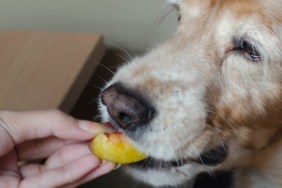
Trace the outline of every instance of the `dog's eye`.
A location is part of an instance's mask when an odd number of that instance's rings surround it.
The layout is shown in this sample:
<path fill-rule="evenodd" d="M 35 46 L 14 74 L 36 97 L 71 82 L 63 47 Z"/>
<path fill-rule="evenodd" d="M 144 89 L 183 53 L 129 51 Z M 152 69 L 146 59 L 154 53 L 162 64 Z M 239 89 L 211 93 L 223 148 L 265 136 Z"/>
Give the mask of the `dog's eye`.
<path fill-rule="evenodd" d="M 233 49 L 241 53 L 242 54 L 248 59 L 254 62 L 257 62 L 261 60 L 261 55 L 255 47 L 256 46 L 254 46 L 250 43 L 244 40 L 242 41 L 241 41 L 235 44 L 235 49 Z"/>

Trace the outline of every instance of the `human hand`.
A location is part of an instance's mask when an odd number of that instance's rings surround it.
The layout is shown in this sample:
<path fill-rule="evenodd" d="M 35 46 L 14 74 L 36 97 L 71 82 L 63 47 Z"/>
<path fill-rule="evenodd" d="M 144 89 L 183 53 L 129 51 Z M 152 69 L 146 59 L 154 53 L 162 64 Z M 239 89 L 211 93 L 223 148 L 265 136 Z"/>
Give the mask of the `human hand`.
<path fill-rule="evenodd" d="M 104 131 L 102 127 L 96 123 L 75 119 L 55 109 L 50 111 L 18 112 L 10 112 L 6 111 L 0 112 L 0 187 L 11 188 L 29 188 L 74 187 L 89 181 L 107 173 L 115 168 L 115 164 L 108 162 L 102 162 L 91 153 L 87 142 L 97 134 Z M 28 161 L 47 158 L 44 164 L 32 163 L 25 163 L 20 165 L 18 161 Z"/>

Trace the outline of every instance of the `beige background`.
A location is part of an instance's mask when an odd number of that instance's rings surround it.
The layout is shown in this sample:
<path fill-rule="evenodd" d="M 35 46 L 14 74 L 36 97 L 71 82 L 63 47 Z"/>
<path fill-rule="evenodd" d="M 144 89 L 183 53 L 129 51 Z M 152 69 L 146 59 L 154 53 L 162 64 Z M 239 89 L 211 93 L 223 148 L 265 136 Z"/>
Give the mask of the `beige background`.
<path fill-rule="evenodd" d="M 172 34 L 175 29 L 176 19 L 175 12 L 166 16 L 168 10 L 168 6 L 165 0 L 0 0 L 0 28 L 32 29 L 39 30 L 82 32 L 101 32 L 105 37 L 108 44 L 114 44 L 122 47 L 132 52 L 142 52 L 156 43 L 162 41 Z"/>

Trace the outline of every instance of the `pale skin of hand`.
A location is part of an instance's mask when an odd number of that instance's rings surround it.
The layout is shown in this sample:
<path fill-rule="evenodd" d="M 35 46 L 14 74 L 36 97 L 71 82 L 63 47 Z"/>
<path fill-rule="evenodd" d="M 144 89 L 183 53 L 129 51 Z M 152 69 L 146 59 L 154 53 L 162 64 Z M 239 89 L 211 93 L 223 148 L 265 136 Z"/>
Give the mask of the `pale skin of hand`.
<path fill-rule="evenodd" d="M 0 111 L 0 187 L 11 188 L 44 188 L 61 187 L 68 188 L 75 187 L 103 175 L 108 173 L 117 167 L 114 163 L 102 161 L 92 154 L 88 146 L 89 141 L 97 134 L 105 131 L 103 127 L 97 123 L 75 119 L 57 110 L 52 110 L 48 111 L 18 112 L 4 111 Z M 33 163 L 29 163 L 19 164 L 19 161 L 28 161 L 36 159 L 43 159 L 47 159 L 43 164 Z"/>

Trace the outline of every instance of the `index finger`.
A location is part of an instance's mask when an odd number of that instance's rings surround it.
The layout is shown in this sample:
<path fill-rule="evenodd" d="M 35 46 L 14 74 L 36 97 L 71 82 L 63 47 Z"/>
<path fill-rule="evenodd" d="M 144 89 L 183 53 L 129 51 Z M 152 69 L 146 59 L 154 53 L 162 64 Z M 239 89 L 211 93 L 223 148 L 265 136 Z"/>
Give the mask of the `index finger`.
<path fill-rule="evenodd" d="M 4 140 L 5 145 L 1 146 L 0 156 L 5 153 L 11 149 L 16 145 L 24 141 L 29 140 L 40 138 L 44 138 L 50 136 L 54 136 L 62 139 L 71 140 L 85 141 L 90 139 L 94 136 L 93 133 L 85 131 L 85 129 L 89 129 L 90 126 L 92 130 L 103 132 L 103 127 L 99 124 L 94 122 L 76 119 L 64 113 L 57 110 L 50 110 L 48 111 L 38 111 L 20 112 L 16 112 L 4 111 L 0 112 L 0 132 L 1 140 L 5 139 Z M 10 139 L 12 143 L 8 143 L 7 139 Z M 2 135 L 6 134 L 6 138 Z M 6 146 L 9 145 L 9 147 Z"/>

